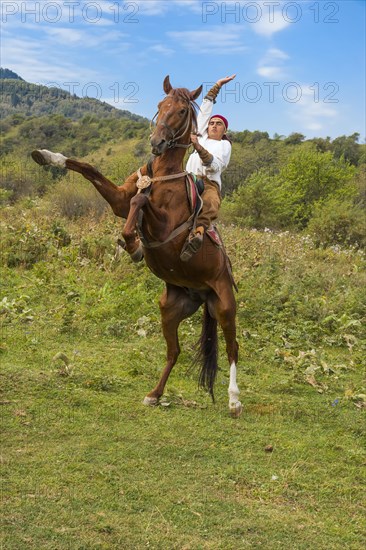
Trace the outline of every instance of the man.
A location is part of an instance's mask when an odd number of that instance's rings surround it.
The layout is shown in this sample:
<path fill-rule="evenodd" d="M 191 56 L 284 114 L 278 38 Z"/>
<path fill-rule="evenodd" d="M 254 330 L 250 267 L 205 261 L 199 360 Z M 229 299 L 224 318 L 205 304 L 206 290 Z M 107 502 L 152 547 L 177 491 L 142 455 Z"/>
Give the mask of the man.
<path fill-rule="evenodd" d="M 198 217 L 196 231 L 190 235 L 187 244 L 182 251 L 181 260 L 188 261 L 202 245 L 204 232 L 217 217 L 221 201 L 221 174 L 228 166 L 231 154 L 231 144 L 226 135 L 228 124 L 227 119 L 221 115 L 212 115 L 215 100 L 222 86 L 235 78 L 235 74 L 218 80 L 205 97 L 201 106 L 197 119 L 197 135 L 191 134 L 191 141 L 195 150 L 188 159 L 186 170 L 204 179 L 204 190 L 202 195 L 203 205 L 201 212 Z"/>

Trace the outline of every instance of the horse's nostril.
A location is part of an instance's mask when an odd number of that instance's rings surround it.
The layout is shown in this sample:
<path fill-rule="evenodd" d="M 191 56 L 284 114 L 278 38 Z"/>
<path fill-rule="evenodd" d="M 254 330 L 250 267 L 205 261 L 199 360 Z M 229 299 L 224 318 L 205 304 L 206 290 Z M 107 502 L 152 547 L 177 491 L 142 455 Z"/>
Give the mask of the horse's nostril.
<path fill-rule="evenodd" d="M 154 154 L 162 154 L 166 148 L 167 143 L 165 139 L 161 139 L 158 143 L 156 140 L 152 139 L 151 139 L 150 143 L 151 143 L 152 150 Z"/>

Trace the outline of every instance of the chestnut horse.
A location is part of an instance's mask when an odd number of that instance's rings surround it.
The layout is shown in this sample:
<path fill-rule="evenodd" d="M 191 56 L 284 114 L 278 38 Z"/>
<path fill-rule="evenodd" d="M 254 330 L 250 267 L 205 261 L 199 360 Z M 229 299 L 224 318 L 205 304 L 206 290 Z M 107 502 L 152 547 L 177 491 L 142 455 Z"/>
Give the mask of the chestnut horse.
<path fill-rule="evenodd" d="M 228 260 L 222 248 L 217 247 L 205 234 L 202 247 L 188 262 L 181 262 L 180 254 L 190 230 L 192 217 L 188 200 L 183 165 L 185 153 L 190 144 L 190 133 L 196 129 L 196 106 L 195 101 L 202 91 L 202 86 L 193 91 L 183 88 L 173 89 L 167 76 L 164 81 L 165 98 L 159 103 L 155 128 L 151 136 L 153 160 L 128 177 L 123 186 L 117 186 L 88 164 L 45 150 L 33 151 L 32 156 L 37 163 L 43 165 L 50 164 L 78 172 L 90 181 L 110 205 L 115 215 L 127 219 L 122 233 L 125 240 L 125 248 L 135 262 L 143 257 L 150 270 L 167 284 L 159 303 L 161 312 L 162 327 L 167 346 L 167 363 L 155 388 L 146 395 L 144 403 L 148 405 L 156 405 L 163 394 L 168 377 L 179 355 L 178 327 L 182 320 L 190 316 L 204 303 L 203 324 L 200 345 L 201 370 L 198 383 L 212 395 L 218 366 L 217 322 L 221 325 L 226 343 L 226 349 L 230 367 L 229 398 L 229 411 L 234 416 L 239 416 L 243 407 L 238 399 L 239 391 L 236 381 L 236 368 L 238 357 L 238 345 L 236 339 L 236 304 L 233 291 L 233 282 Z"/>

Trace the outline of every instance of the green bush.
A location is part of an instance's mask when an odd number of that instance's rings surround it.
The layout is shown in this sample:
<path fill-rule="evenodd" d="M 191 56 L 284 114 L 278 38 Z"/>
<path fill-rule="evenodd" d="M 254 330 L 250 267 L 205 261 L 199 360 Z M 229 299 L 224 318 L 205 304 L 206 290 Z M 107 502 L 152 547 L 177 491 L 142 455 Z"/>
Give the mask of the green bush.
<path fill-rule="evenodd" d="M 251 175 L 247 183 L 241 186 L 233 193 L 232 197 L 224 200 L 221 209 L 221 219 L 228 223 L 234 222 L 249 227 L 260 229 L 267 227 L 276 227 L 274 199 L 271 190 L 273 186 L 273 177 L 269 175 L 267 170 L 263 169 Z"/>
<path fill-rule="evenodd" d="M 45 260 L 50 249 L 54 246 L 54 242 L 46 228 L 38 225 L 34 222 L 24 222 L 17 226 L 3 226 L 4 234 L 1 241 L 1 256 L 2 264 L 12 268 L 21 266 L 29 270 L 35 264 L 41 260 Z"/>
<path fill-rule="evenodd" d="M 248 227 L 259 229 L 267 227 L 273 229 L 302 229 L 306 227 L 313 215 L 315 206 L 331 197 L 339 201 L 351 201 L 357 197 L 358 191 L 355 179 L 355 168 L 343 159 L 335 159 L 331 152 L 321 153 L 312 149 L 302 149 L 294 152 L 278 173 L 271 172 L 268 168 L 264 168 L 252 174 L 245 183 L 234 192 L 231 199 L 223 205 L 223 216 L 225 220 L 237 221 Z"/>
<path fill-rule="evenodd" d="M 108 206 L 107 202 L 103 199 L 91 185 L 76 183 L 70 178 L 64 180 L 57 185 L 47 197 L 53 210 L 60 216 L 70 219 L 75 219 L 87 216 L 92 216 L 96 219 L 100 219 L 105 212 Z"/>
<path fill-rule="evenodd" d="M 308 230 L 317 246 L 346 245 L 351 245 L 359 247 L 366 247 L 366 214 L 362 207 L 355 205 L 350 201 L 341 201 L 333 198 L 316 206 L 314 214 L 308 225 Z"/>

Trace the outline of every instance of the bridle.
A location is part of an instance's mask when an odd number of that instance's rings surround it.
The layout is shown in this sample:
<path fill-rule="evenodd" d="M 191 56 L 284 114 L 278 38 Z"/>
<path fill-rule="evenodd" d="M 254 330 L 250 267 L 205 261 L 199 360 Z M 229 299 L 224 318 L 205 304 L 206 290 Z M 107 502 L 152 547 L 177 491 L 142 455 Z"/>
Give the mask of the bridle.
<path fill-rule="evenodd" d="M 181 127 L 175 130 L 168 125 L 165 121 L 161 121 L 158 125 L 161 125 L 167 129 L 171 133 L 172 137 L 170 141 L 168 141 L 168 149 L 175 148 L 181 148 L 188 149 L 192 143 L 185 144 L 177 143 L 177 141 L 183 137 L 186 133 L 188 129 L 192 124 L 193 112 L 194 107 L 190 102 L 189 104 L 188 115 L 183 123 Z M 153 130 L 153 123 L 156 118 L 159 114 L 159 109 L 152 119 L 150 123 L 150 129 Z M 180 133 L 177 137 L 177 135 L 180 131 Z"/>

